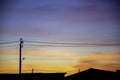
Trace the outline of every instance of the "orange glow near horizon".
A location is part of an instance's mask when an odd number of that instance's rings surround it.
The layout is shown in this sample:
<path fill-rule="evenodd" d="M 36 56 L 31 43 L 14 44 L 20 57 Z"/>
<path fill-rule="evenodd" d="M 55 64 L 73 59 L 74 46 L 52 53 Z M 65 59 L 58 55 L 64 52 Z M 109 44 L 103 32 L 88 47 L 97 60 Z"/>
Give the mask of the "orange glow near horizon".
<path fill-rule="evenodd" d="M 48 50 L 34 51 L 25 51 L 23 48 L 23 57 L 25 57 L 25 60 L 22 61 L 22 72 L 25 73 L 31 73 L 33 68 L 35 73 L 42 72 L 48 73 L 53 72 L 64 72 L 68 73 L 65 75 L 70 75 L 75 73 L 79 71 L 79 70 L 81 71 L 85 70 L 89 68 L 96 68 L 105 70 L 114 71 L 119 68 L 120 65 L 118 61 L 120 60 L 120 52 L 118 51 L 111 52 L 99 53 L 93 53 L 86 55 L 82 56 L 73 52 L 67 51 L 63 49 L 64 50 L 52 50 L 46 51 Z M 17 50 L 13 50 L 9 51 L 10 50 L 3 50 L 5 51 L 1 51 L 0 58 L 1 56 L 0 69 L 0 73 L 18 73 L 18 67 L 19 65 L 18 60 L 19 58 Z"/>

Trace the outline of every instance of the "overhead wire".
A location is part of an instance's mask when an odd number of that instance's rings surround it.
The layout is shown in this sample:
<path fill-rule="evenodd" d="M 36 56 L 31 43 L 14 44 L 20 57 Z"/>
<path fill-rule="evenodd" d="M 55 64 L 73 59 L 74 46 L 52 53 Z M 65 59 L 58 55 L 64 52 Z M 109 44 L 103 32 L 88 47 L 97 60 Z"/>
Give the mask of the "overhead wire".
<path fill-rule="evenodd" d="M 13 46 L 0 46 L 0 48 L 15 48 L 19 47 L 15 45 Z"/>
<path fill-rule="evenodd" d="M 36 46 L 47 47 L 95 47 L 108 46 L 120 46 L 120 43 L 108 43 L 110 44 L 106 43 L 83 43 L 69 42 L 56 42 L 42 41 L 36 41 L 24 40 L 24 42 L 28 44 L 31 43 L 33 44 L 27 45 L 28 46 L 34 46 L 38 47 Z M 7 44 L 16 43 L 20 41 L 12 41 L 10 42 L 0 42 L 1 45 L 3 44 Z M 4 46 L 5 47 L 11 47 L 9 46 Z M 26 46 L 26 44 L 23 45 Z M 2 46 L 0 48 L 4 47 Z"/>
<path fill-rule="evenodd" d="M 0 42 L 0 44 L 6 44 L 13 43 L 20 42 L 18 41 L 12 41 L 10 42 Z"/>
<path fill-rule="evenodd" d="M 100 45 L 45 45 L 41 44 L 43 45 L 24 45 L 27 47 L 33 46 L 36 47 L 100 47 Z"/>
<path fill-rule="evenodd" d="M 98 43 L 100 44 L 96 43 L 91 43 L 93 44 L 87 43 L 70 43 L 56 42 L 51 42 L 37 41 L 24 41 L 27 42 L 40 44 L 41 42 L 41 47 L 43 43 L 46 44 L 50 44 L 48 45 L 44 45 L 47 46 L 57 46 L 55 47 L 59 46 L 67 47 L 71 46 L 74 47 L 74 46 L 76 47 L 80 47 L 91 46 L 89 47 L 94 46 L 120 46 L 120 43 L 113 43 L 115 44 L 111 43 L 107 44 L 109 43 L 104 44 L 106 43 L 102 44 L 104 43 Z M 64 45 L 65 46 L 63 46 L 63 45 Z"/>
<path fill-rule="evenodd" d="M 11 41 L 7 42 L 0 42 L 0 48 L 16 48 L 18 46 L 16 45 L 15 44 L 19 42 L 20 41 Z M 3 45 L 6 44 L 8 45 Z M 13 44 L 14 44 L 14 45 L 13 45 Z"/>

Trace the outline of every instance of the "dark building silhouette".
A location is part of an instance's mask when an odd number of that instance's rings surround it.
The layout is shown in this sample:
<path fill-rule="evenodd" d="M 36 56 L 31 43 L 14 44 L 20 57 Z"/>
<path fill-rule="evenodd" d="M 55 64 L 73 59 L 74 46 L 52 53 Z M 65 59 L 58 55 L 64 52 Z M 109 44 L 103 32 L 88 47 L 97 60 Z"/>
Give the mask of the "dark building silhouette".
<path fill-rule="evenodd" d="M 102 70 L 90 68 L 90 69 L 80 72 L 77 73 L 66 77 L 66 80 L 120 80 L 120 75 L 119 74 L 120 72 L 114 72 Z"/>
<path fill-rule="evenodd" d="M 120 70 L 117 70 L 116 73 L 117 80 L 120 80 Z"/>
<path fill-rule="evenodd" d="M 120 73 L 120 70 L 116 70 L 117 73 Z"/>
<path fill-rule="evenodd" d="M 65 79 L 64 75 L 67 73 L 23 73 L 21 76 L 21 80 L 65 80 Z M 0 74 L 0 80 L 20 80 L 20 75 L 18 74 Z"/>
<path fill-rule="evenodd" d="M 65 77 L 65 74 L 67 73 L 22 73 L 21 78 L 21 80 L 120 80 L 120 70 L 118 70 L 115 72 L 103 70 L 90 68 L 90 69 L 85 70 L 69 76 Z M 0 80 L 20 80 L 20 75 L 18 74 L 0 74 Z"/>

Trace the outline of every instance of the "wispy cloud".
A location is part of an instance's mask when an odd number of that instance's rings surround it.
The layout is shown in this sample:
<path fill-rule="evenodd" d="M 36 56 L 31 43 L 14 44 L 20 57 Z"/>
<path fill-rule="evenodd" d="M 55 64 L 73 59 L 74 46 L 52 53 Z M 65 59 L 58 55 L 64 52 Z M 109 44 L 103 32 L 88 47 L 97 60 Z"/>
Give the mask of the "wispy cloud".
<path fill-rule="evenodd" d="M 93 54 L 89 56 L 87 56 L 82 59 L 80 59 L 78 65 L 74 66 L 74 68 L 79 68 L 77 69 L 81 68 L 79 69 L 83 68 L 85 69 L 86 68 L 90 68 L 91 67 L 105 69 L 109 70 L 113 70 L 113 71 L 119 68 L 120 64 L 119 65 L 120 57 L 120 52 L 108 52 L 108 53 L 94 54 Z"/>

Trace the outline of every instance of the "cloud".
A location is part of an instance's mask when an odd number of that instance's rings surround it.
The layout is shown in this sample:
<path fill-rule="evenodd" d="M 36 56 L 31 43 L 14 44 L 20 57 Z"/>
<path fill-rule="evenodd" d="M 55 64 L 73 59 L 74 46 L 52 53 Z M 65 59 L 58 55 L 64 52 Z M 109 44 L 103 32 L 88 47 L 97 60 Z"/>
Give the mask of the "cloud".
<path fill-rule="evenodd" d="M 74 68 L 81 68 L 79 69 L 83 68 L 82 69 L 94 67 L 95 68 L 100 68 L 114 71 L 114 70 L 118 69 L 120 65 L 119 60 L 120 62 L 120 52 L 119 51 L 117 52 L 118 51 L 114 52 L 104 53 L 99 54 L 95 53 L 97 54 L 94 54 L 87 56 L 82 59 L 80 59 L 78 65 L 75 65 Z"/>
<path fill-rule="evenodd" d="M 118 12 L 120 12 L 117 8 L 116 10 L 116 7 L 113 2 L 116 2 L 112 0 L 108 1 L 108 0 L 103 1 L 89 0 L 91 1 L 87 0 L 83 1 L 84 0 L 80 0 L 79 2 L 80 3 L 76 5 L 78 6 L 75 5 L 69 6 L 67 10 L 68 14 L 66 15 L 62 21 L 64 22 L 73 23 L 92 23 L 90 22 L 95 23 L 100 23 L 101 25 L 101 22 L 106 24 L 109 23 L 110 25 L 110 22 L 119 23 L 119 19 L 118 16 L 119 16 Z M 80 4 L 81 3 L 83 4 Z"/>

